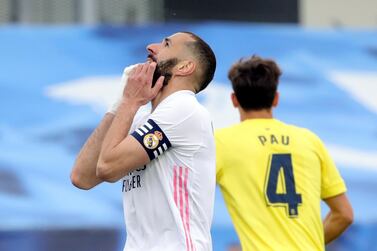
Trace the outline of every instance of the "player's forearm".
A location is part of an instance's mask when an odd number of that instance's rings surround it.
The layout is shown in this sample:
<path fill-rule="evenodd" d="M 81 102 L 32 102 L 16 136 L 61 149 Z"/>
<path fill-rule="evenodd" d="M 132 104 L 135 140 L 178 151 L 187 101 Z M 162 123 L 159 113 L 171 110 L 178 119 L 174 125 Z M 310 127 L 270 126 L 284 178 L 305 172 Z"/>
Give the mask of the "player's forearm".
<path fill-rule="evenodd" d="M 340 212 L 334 212 L 330 211 L 324 220 L 323 225 L 324 225 L 325 243 L 326 244 L 327 244 L 334 240 L 342 234 L 347 228 L 347 227 L 351 225 L 353 221 L 353 216 L 351 215 Z"/>
<path fill-rule="evenodd" d="M 120 159 L 121 159 L 119 155 L 124 153 L 120 152 L 119 146 L 123 140 L 127 137 L 133 120 L 136 113 L 140 106 L 125 99 L 122 102 L 118 109 L 117 113 L 109 129 L 103 142 L 97 166 L 96 175 L 101 179 L 111 182 L 117 181 L 121 177 L 125 170 L 120 170 L 118 163 Z M 123 168 L 127 168 L 126 166 Z"/>
<path fill-rule="evenodd" d="M 71 180 L 73 184 L 77 187 L 81 189 L 89 189 L 93 187 L 102 182 L 102 180 L 96 176 L 96 169 L 99 156 L 102 144 L 106 134 L 114 118 L 114 115 L 110 113 L 107 113 L 102 120 L 99 125 L 90 136 L 80 151 L 76 159 L 75 163 L 71 172 Z"/>

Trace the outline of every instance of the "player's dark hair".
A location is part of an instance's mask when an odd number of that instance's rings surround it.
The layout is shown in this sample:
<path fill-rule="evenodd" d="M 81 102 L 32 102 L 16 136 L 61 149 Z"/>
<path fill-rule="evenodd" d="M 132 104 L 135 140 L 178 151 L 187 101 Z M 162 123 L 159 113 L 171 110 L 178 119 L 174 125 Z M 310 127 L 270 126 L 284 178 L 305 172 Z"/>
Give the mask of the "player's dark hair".
<path fill-rule="evenodd" d="M 203 40 L 200 37 L 193 33 L 184 31 L 183 33 L 189 34 L 194 40 L 194 42 L 187 42 L 186 45 L 192 50 L 198 61 L 202 70 L 199 86 L 197 92 L 204 90 L 213 79 L 216 68 L 216 58 L 214 53 L 210 46 Z"/>
<path fill-rule="evenodd" d="M 232 83 L 233 89 L 241 107 L 245 110 L 259 110 L 269 108 L 271 108 L 277 89 L 279 78 L 282 73 L 275 61 L 268 59 L 263 59 L 257 56 L 253 56 L 249 58 L 244 58 L 240 60 L 231 67 L 228 74 L 228 77 Z"/>

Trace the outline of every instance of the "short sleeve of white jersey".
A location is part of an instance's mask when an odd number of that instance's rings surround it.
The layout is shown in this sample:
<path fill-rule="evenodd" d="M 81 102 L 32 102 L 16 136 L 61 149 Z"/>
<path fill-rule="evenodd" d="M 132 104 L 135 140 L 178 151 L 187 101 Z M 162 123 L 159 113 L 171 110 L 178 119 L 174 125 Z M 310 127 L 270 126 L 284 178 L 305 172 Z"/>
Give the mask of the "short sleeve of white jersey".
<path fill-rule="evenodd" d="M 150 116 L 147 122 L 142 126 L 137 129 L 132 134 L 142 145 L 148 154 L 151 160 L 156 158 L 171 147 L 174 147 L 178 153 L 182 153 L 184 155 L 189 155 L 196 151 L 201 146 L 201 133 L 202 121 L 199 119 L 201 114 L 198 110 L 199 108 L 193 93 L 189 95 L 188 91 L 181 91 L 184 93 L 175 94 L 167 100 L 162 102 Z"/>

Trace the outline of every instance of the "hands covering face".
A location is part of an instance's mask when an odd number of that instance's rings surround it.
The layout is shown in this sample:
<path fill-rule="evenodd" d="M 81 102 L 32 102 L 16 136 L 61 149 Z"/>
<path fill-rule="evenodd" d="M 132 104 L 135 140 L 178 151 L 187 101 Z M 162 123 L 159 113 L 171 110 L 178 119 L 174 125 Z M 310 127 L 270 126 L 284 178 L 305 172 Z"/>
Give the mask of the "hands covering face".
<path fill-rule="evenodd" d="M 126 85 L 123 92 L 123 97 L 141 106 L 146 104 L 153 99 L 154 99 L 162 87 L 164 80 L 164 76 L 160 76 L 155 83 L 154 87 L 152 87 L 153 75 L 156 68 L 156 62 L 145 62 L 147 63 L 140 64 L 131 71 Z"/>

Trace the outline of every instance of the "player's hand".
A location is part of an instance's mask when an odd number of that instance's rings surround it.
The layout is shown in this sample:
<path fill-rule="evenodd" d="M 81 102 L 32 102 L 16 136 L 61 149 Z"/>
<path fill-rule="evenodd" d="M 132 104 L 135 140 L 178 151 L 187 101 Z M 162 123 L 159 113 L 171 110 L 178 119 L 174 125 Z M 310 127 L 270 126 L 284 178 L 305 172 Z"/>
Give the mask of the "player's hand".
<path fill-rule="evenodd" d="M 120 104 L 122 103 L 123 95 L 122 91 L 124 90 L 125 86 L 127 83 L 129 75 L 133 69 L 137 67 L 139 65 L 137 64 L 133 64 L 135 65 L 126 66 L 128 67 L 124 68 L 123 73 L 121 79 L 121 81 L 117 87 L 117 90 L 119 85 L 119 92 L 117 92 L 117 95 L 115 101 L 111 104 L 110 105 L 107 110 L 107 113 L 111 113 L 111 114 L 115 115 L 117 111 Z"/>
<path fill-rule="evenodd" d="M 123 98 L 132 103 L 140 106 L 146 104 L 154 98 L 155 98 L 158 93 L 163 86 L 164 76 L 160 77 L 153 88 L 151 87 L 152 85 L 153 75 L 156 68 L 156 62 L 147 62 L 143 64 L 140 64 L 136 67 L 130 72 L 127 84 L 124 89 L 123 94 Z"/>

